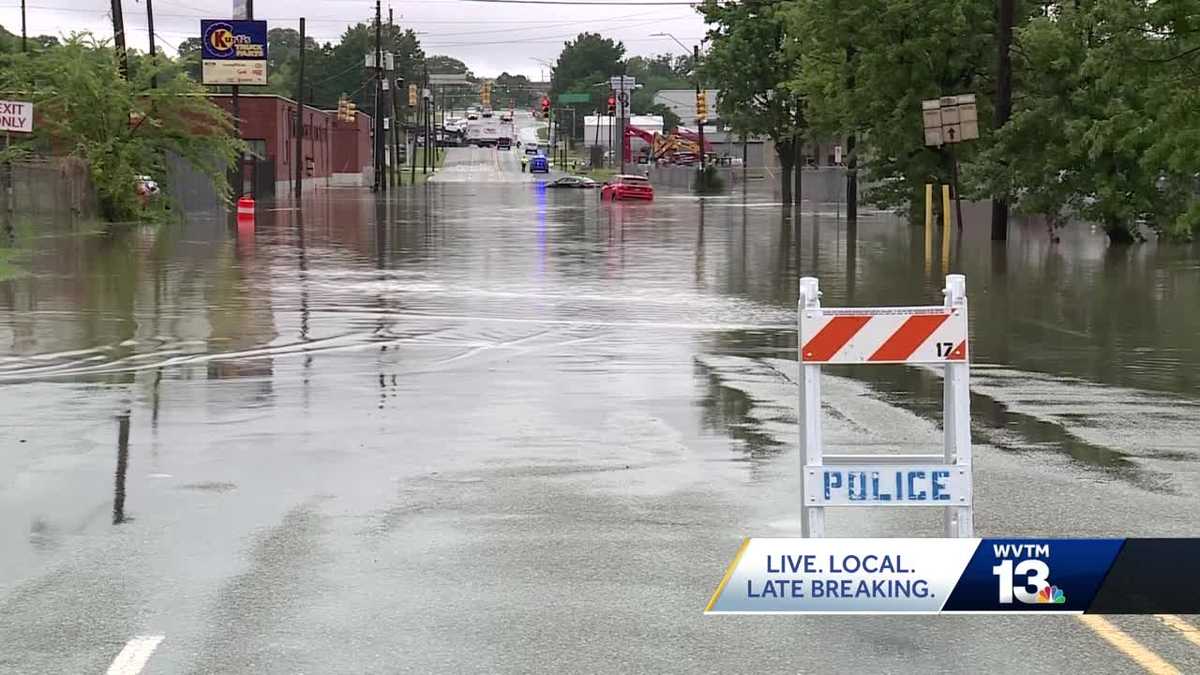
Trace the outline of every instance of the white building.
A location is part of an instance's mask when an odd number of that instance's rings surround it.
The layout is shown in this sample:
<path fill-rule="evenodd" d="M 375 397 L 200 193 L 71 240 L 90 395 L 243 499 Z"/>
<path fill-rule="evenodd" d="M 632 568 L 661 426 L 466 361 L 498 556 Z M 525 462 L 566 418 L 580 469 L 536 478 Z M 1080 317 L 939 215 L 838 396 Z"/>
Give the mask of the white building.
<path fill-rule="evenodd" d="M 696 118 L 696 93 L 694 89 L 684 90 L 661 90 L 657 92 L 653 100 L 653 104 L 663 104 L 674 112 L 680 119 L 683 126 L 694 126 Z M 719 95 L 719 91 L 710 89 L 705 91 L 708 111 L 708 119 L 710 123 L 718 119 L 717 102 Z"/>
<path fill-rule="evenodd" d="M 615 127 L 615 117 L 589 115 L 584 117 L 584 146 L 592 146 L 597 145 L 608 147 L 611 139 L 615 139 L 617 133 Z M 639 128 L 653 134 L 663 132 L 663 117 L 658 115 L 634 115 L 629 118 L 629 125 Z M 636 150 L 642 141 L 635 139 L 631 143 L 631 148 Z"/>

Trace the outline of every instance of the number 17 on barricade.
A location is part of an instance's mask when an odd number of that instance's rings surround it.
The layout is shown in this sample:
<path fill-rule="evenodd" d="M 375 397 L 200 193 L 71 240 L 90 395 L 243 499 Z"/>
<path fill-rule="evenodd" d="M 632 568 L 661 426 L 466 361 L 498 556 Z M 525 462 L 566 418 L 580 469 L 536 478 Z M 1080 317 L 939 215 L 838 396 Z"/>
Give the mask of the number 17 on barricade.
<path fill-rule="evenodd" d="M 944 508 L 945 537 L 972 537 L 973 529 L 967 310 L 964 275 L 947 275 L 943 306 L 863 308 L 822 308 L 817 278 L 801 278 L 798 323 L 800 375 L 800 442 L 802 466 L 802 530 L 804 537 L 824 537 L 825 506 L 919 506 Z M 821 421 L 821 366 L 840 364 L 935 364 L 944 366 L 943 416 L 944 448 L 939 454 L 824 454 Z"/>

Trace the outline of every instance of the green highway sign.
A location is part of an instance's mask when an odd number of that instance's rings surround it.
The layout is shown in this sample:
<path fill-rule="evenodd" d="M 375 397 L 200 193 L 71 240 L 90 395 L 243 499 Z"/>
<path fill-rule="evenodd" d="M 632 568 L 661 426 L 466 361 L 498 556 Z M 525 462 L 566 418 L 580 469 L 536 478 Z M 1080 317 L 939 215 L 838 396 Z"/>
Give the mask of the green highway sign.
<path fill-rule="evenodd" d="M 557 100 L 560 105 L 564 105 L 574 103 L 585 103 L 590 101 L 590 93 L 585 92 L 581 93 L 566 93 L 560 94 Z"/>

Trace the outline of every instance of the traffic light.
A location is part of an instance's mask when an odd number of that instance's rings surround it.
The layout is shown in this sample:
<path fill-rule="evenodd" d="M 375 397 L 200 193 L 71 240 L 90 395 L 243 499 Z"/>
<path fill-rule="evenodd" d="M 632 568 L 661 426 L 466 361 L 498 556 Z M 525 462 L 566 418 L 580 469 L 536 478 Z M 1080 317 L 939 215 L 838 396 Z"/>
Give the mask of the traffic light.
<path fill-rule="evenodd" d="M 696 101 L 697 119 L 702 123 L 707 121 L 707 91 L 702 89 L 696 91 Z"/>
<path fill-rule="evenodd" d="M 541 100 L 541 109 L 544 117 L 548 118 L 550 113 L 550 98 L 543 96 Z"/>
<path fill-rule="evenodd" d="M 616 101 L 616 97 L 610 94 L 607 100 L 607 112 L 609 116 L 615 115 Z"/>
<path fill-rule="evenodd" d="M 337 116 L 340 121 L 352 123 L 356 120 L 356 105 L 348 99 L 343 97 L 339 99 Z"/>
<path fill-rule="evenodd" d="M 417 88 L 416 84 L 410 84 L 408 91 L 408 103 L 409 107 L 416 107 L 418 100 Z"/>

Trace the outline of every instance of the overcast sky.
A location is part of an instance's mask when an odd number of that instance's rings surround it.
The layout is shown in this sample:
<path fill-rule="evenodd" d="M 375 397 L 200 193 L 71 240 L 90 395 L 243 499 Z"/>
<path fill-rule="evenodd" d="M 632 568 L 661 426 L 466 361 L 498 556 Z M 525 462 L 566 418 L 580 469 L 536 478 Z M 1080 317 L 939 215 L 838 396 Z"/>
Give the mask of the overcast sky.
<path fill-rule="evenodd" d="M 639 0 L 629 0 L 617 6 L 532 6 L 525 4 L 498 4 L 451 0 L 393 0 L 382 5 L 385 22 L 389 5 L 398 24 L 417 31 L 426 54 L 448 54 L 465 62 L 478 76 L 493 77 L 505 70 L 538 79 L 549 71 L 533 59 L 554 62 L 564 41 L 585 30 L 624 41 L 628 54 L 684 53 L 682 48 L 668 37 L 651 37 L 652 33 L 669 32 L 689 47 L 704 37 L 705 25 L 691 6 L 638 5 Z M 337 40 L 346 26 L 373 18 L 374 0 L 254 0 L 255 18 L 267 20 L 269 27 L 298 27 L 298 16 L 306 16 L 308 35 L 322 42 Z M 27 0 L 28 33 L 57 35 L 86 30 L 107 38 L 112 34 L 109 0 Z M 188 37 L 198 36 L 200 18 L 229 18 L 233 0 L 152 0 L 155 12 L 155 34 L 168 51 Z M 145 51 L 148 43 L 145 0 L 122 0 L 128 45 Z M 0 24 L 14 34 L 20 34 L 19 0 L 0 0 Z"/>

